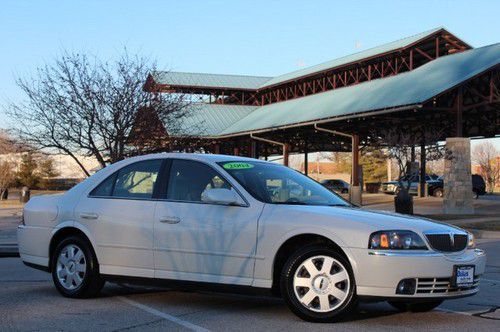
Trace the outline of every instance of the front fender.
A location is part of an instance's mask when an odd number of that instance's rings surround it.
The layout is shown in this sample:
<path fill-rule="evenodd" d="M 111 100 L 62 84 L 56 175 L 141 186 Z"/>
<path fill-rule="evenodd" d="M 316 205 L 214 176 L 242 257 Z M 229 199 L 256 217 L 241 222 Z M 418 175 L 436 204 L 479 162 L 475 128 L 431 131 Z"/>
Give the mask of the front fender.
<path fill-rule="evenodd" d="M 264 239 L 260 239 L 258 248 L 259 248 L 255 266 L 255 286 L 262 287 L 271 287 L 272 283 L 275 259 L 278 252 L 284 243 L 296 236 L 303 235 L 314 235 L 324 237 L 330 240 L 339 246 L 343 251 L 347 257 L 352 267 L 354 273 L 356 276 L 357 267 L 352 253 L 349 247 L 330 229 L 316 226 L 314 227 L 299 227 L 289 230 L 278 238 L 271 241 L 265 241 Z"/>

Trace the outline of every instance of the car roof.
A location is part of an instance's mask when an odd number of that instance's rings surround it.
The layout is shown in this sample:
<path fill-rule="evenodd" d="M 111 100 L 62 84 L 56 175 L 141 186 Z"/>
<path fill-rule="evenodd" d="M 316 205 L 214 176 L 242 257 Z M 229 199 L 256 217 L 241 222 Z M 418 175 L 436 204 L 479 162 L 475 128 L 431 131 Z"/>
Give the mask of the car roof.
<path fill-rule="evenodd" d="M 265 162 L 265 161 L 247 157 L 217 154 L 188 153 L 159 153 L 155 154 L 151 154 L 133 157 L 126 159 L 128 162 L 136 161 L 152 159 L 166 158 L 172 158 L 196 160 L 205 161 L 214 163 L 218 162 L 231 161 L 254 161 Z"/>

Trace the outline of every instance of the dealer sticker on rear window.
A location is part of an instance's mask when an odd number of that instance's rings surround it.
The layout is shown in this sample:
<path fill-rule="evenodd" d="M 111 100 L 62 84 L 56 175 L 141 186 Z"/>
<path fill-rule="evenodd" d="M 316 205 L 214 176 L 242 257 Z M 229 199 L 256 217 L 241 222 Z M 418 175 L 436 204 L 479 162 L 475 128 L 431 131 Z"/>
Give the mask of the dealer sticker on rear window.
<path fill-rule="evenodd" d="M 249 169 L 254 167 L 255 166 L 249 163 L 239 162 L 228 162 L 230 163 L 225 163 L 223 166 L 223 168 L 230 170 L 241 169 Z"/>

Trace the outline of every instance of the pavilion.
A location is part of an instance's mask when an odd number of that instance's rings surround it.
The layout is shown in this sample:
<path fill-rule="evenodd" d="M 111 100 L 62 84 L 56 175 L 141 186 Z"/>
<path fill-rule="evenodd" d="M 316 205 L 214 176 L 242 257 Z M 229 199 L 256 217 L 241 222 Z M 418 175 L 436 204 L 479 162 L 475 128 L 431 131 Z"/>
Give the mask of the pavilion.
<path fill-rule="evenodd" d="M 275 77 L 172 72 L 153 72 L 148 75 L 144 90 L 154 93 L 178 93 L 192 95 L 202 101 L 194 104 L 190 113 L 183 121 L 181 132 L 169 135 L 187 135 L 199 138 L 199 148 L 212 152 L 257 157 L 280 153 L 287 166 L 289 153 L 304 153 L 307 166 L 307 153 L 321 151 L 352 151 L 353 166 L 351 200 L 360 203 L 361 191 L 359 180 L 359 145 L 368 145 L 375 129 L 390 126 L 399 126 L 409 131 L 422 130 L 422 124 L 431 124 L 440 128 L 440 136 L 436 140 L 445 140 L 452 157 L 445 161 L 445 211 L 452 213 L 470 213 L 472 208 L 470 157 L 470 138 L 493 137 L 499 134 L 500 112 L 500 43 L 478 48 L 474 48 L 444 28 L 437 28 L 422 33 L 344 57 Z M 421 154 L 421 175 L 425 175 L 425 153 Z M 424 141 L 420 148 L 425 151 Z"/>

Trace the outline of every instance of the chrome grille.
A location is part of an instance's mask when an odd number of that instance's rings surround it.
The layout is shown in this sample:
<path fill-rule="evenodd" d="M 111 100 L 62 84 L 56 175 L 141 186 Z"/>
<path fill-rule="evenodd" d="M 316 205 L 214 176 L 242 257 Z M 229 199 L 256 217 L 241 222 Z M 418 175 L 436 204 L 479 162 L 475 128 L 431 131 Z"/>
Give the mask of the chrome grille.
<path fill-rule="evenodd" d="M 479 276 L 474 276 L 474 280 L 473 284 L 469 287 L 463 287 L 459 288 L 451 286 L 451 278 L 417 278 L 416 294 L 429 294 L 446 293 L 450 293 L 464 291 L 474 289 L 478 287 L 479 283 Z"/>
<path fill-rule="evenodd" d="M 449 252 L 454 252 L 461 251 L 465 249 L 467 245 L 468 238 L 466 234 L 426 234 L 426 238 L 427 238 L 432 248 L 438 251 Z"/>

